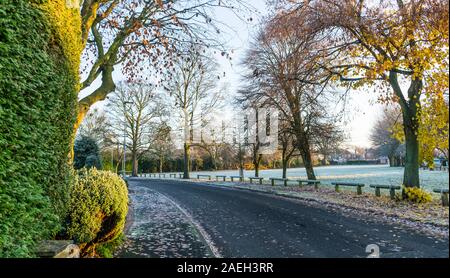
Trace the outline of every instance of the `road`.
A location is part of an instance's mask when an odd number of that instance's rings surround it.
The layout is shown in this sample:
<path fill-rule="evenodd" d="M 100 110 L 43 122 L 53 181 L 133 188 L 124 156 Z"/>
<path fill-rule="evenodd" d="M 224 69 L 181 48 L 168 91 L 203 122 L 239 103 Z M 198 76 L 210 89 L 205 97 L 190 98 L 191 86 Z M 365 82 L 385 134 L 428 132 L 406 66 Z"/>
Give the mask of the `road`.
<path fill-rule="evenodd" d="M 310 206 L 297 200 L 273 195 L 228 188 L 215 185 L 173 180 L 136 178 L 129 180 L 130 188 L 144 187 L 168 198 L 188 214 L 210 239 L 210 244 L 223 257 L 325 257 L 367 257 L 366 246 L 370 244 L 378 244 L 382 257 L 449 257 L 448 239 L 437 239 L 405 228 L 397 224 L 386 224 L 366 216 L 347 215 L 324 208 Z"/>

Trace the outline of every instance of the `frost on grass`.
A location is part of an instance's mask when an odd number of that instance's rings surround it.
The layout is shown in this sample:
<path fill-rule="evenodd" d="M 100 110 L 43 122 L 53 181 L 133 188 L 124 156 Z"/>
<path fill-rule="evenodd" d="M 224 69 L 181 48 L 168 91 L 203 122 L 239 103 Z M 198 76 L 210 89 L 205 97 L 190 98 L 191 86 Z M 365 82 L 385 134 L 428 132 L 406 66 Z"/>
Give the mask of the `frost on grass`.
<path fill-rule="evenodd" d="M 193 258 L 211 257 L 210 251 L 190 222 L 186 219 L 185 215 L 181 212 L 166 198 L 158 193 L 143 187 L 133 186 L 130 197 L 134 213 L 133 221 L 127 232 L 124 244 L 120 246 L 115 253 L 115 257 L 139 257 L 162 258 Z"/>
<path fill-rule="evenodd" d="M 337 166 L 332 166 L 316 167 L 314 170 L 318 179 L 323 183 L 331 186 L 331 182 L 335 181 L 356 182 L 368 184 L 376 184 L 401 185 L 403 178 L 404 167 L 390 167 L 387 165 L 341 165 Z M 448 171 L 433 171 L 420 169 L 420 181 L 422 187 L 429 191 L 435 188 L 449 188 L 449 180 Z M 305 168 L 290 168 L 286 170 L 288 178 L 293 179 L 307 179 Z M 193 172 L 191 177 L 195 177 L 199 174 L 209 174 L 213 176 L 220 175 L 239 175 L 238 170 L 230 170 L 228 171 L 211 171 Z M 268 170 L 260 170 L 259 176 L 267 179 L 271 177 L 282 177 L 282 169 L 270 169 Z M 254 171 L 246 170 L 244 174 L 245 177 L 254 176 Z M 368 187 L 363 190 L 371 191 Z"/>

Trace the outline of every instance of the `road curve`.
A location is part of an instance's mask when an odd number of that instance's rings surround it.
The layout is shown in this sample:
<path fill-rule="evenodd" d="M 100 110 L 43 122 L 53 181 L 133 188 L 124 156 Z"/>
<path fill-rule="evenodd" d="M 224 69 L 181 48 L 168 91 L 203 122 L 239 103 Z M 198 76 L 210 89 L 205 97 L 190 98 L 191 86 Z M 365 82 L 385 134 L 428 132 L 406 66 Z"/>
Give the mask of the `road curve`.
<path fill-rule="evenodd" d="M 171 180 L 136 178 L 132 178 L 128 180 L 131 187 L 142 186 L 160 193 L 174 201 L 194 219 L 206 232 L 222 257 L 333 257 L 367 257 L 366 246 L 370 244 L 378 244 L 382 257 L 449 257 L 448 239 L 438 239 L 421 234 L 396 224 L 386 224 L 363 216 L 347 215 L 324 208 L 313 207 L 296 200 L 272 195 L 253 192 L 194 182 Z"/>

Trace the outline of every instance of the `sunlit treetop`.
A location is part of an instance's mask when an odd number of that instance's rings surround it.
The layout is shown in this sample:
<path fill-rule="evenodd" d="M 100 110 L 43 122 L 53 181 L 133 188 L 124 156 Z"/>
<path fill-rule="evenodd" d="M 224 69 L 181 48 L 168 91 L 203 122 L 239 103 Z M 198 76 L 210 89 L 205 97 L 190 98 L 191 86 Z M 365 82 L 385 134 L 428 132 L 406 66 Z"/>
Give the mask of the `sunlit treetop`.
<path fill-rule="evenodd" d="M 386 82 L 374 82 L 378 80 L 388 80 L 390 71 L 397 74 L 404 80 L 419 79 L 423 80 L 425 93 L 448 92 L 448 1 L 441 0 L 387 1 L 344 1 L 333 0 L 329 1 L 276 1 L 279 13 L 275 20 L 288 21 L 302 27 L 297 29 L 298 35 L 308 36 L 313 35 L 320 37 L 328 44 L 323 49 L 323 55 L 335 58 L 332 65 L 322 65 L 335 74 L 335 80 L 352 81 L 351 85 L 354 89 L 364 85 L 377 85 L 386 89 Z M 383 101 L 396 100 L 391 95 L 392 90 L 388 89 L 379 97 Z"/>

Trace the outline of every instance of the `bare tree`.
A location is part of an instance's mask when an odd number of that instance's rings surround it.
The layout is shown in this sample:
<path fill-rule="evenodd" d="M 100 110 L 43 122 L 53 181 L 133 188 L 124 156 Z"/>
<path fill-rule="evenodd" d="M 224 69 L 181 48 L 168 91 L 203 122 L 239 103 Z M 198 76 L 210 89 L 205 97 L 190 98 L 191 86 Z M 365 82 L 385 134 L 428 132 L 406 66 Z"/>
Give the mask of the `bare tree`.
<path fill-rule="evenodd" d="M 326 122 L 328 123 L 322 123 L 314 127 L 318 129 L 313 132 L 313 141 L 315 152 L 323 156 L 322 165 L 326 165 L 330 156 L 335 153 L 341 146 L 345 139 L 345 134 L 339 126 L 334 123 Z"/>
<path fill-rule="evenodd" d="M 248 70 L 245 76 L 246 86 L 240 92 L 240 99 L 245 102 L 256 102 L 269 104 L 277 108 L 280 112 L 282 117 L 288 121 L 290 131 L 295 137 L 295 144 L 300 153 L 309 179 L 316 179 L 313 168 L 312 156 L 314 132 L 320 131 L 320 127 L 331 122 L 329 112 L 325 104 L 327 100 L 325 97 L 329 80 L 328 76 L 316 65 L 315 61 L 322 58 L 313 51 L 313 46 L 319 42 L 306 40 L 305 38 L 299 39 L 295 33 L 292 26 L 277 26 L 279 33 L 268 32 L 270 25 L 261 31 L 246 56 L 244 63 Z"/>
<path fill-rule="evenodd" d="M 172 140 L 171 133 L 172 131 L 170 127 L 166 122 L 162 122 L 156 129 L 152 137 L 150 145 L 150 150 L 157 158 L 159 162 L 159 172 L 162 173 L 164 164 L 166 160 L 171 154 L 174 147 L 174 143 Z"/>
<path fill-rule="evenodd" d="M 160 122 L 160 118 L 165 111 L 163 106 L 159 102 L 154 86 L 143 83 L 137 83 L 131 84 L 121 83 L 109 99 L 108 107 L 110 108 L 110 128 L 118 145 L 125 132 L 126 147 L 131 151 L 132 165 L 132 175 L 137 177 L 138 171 L 138 161 L 144 153 L 148 151 L 150 146 L 152 135 Z"/>
<path fill-rule="evenodd" d="M 378 154 L 383 155 L 388 157 L 389 163 L 391 167 L 398 166 L 395 159 L 398 154 L 398 150 L 402 143 L 394 137 L 393 133 L 393 129 L 396 124 L 401 124 L 402 119 L 401 112 L 399 107 L 389 107 L 391 108 L 386 108 L 381 116 L 376 122 L 374 126 L 370 135 L 370 139 L 375 147 Z"/>
<path fill-rule="evenodd" d="M 166 82 L 173 106 L 177 112 L 183 124 L 184 142 L 183 140 L 184 156 L 184 173 L 183 178 L 189 179 L 190 163 L 190 149 L 194 141 L 194 126 L 200 126 L 220 103 L 222 91 L 217 88 L 217 83 L 218 77 L 215 69 L 216 65 L 210 60 L 201 55 L 199 48 L 191 47 L 189 57 L 181 57 L 175 64 L 175 73 Z"/>
<path fill-rule="evenodd" d="M 220 155 L 223 149 L 226 145 L 226 125 L 223 120 L 220 127 L 216 126 L 212 126 L 206 130 L 202 130 L 201 139 L 201 143 L 200 141 L 199 147 L 203 148 L 210 156 L 212 165 L 214 170 L 218 170 L 219 166 Z"/>

